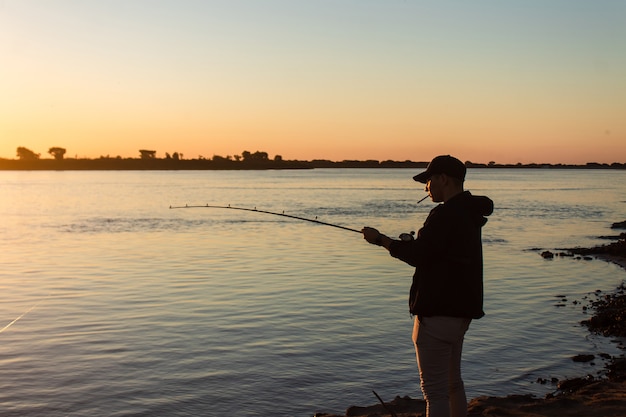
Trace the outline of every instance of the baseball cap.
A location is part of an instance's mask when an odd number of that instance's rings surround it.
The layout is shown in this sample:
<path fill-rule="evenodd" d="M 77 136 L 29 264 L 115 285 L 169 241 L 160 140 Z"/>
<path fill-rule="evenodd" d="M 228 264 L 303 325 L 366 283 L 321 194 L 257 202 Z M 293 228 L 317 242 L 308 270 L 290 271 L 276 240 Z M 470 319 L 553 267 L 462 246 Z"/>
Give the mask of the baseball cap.
<path fill-rule="evenodd" d="M 414 180 L 425 184 L 433 175 L 440 174 L 445 174 L 451 177 L 457 178 L 461 180 L 465 180 L 466 169 L 465 165 L 459 160 L 449 155 L 441 155 L 434 158 L 429 164 L 425 171 L 413 177 Z"/>

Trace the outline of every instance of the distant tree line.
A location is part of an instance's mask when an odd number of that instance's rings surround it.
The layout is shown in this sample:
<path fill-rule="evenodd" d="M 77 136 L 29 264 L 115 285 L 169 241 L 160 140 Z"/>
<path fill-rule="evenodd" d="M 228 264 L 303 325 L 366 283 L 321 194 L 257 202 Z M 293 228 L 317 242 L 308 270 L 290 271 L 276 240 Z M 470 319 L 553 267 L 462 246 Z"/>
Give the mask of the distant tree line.
<path fill-rule="evenodd" d="M 244 151 L 240 155 L 226 156 L 214 155 L 210 158 L 206 158 L 201 155 L 194 159 L 184 159 L 182 153 L 174 152 L 170 154 L 166 152 L 164 158 L 157 158 L 155 150 L 139 149 L 139 158 L 128 158 L 104 156 L 95 159 L 81 158 L 65 158 L 66 148 L 55 146 L 47 149 L 53 159 L 42 159 L 41 155 L 25 147 L 17 147 L 17 154 L 18 160 L 12 160 L 0 158 L 0 170 L 164 170 L 198 170 L 221 169 L 301 169 L 324 168 L 423 168 L 428 165 L 428 161 L 415 162 L 408 160 L 403 161 L 353 160 L 333 161 L 321 159 L 316 159 L 311 161 L 289 160 L 284 160 L 281 155 L 277 155 L 271 160 L 267 152 L 259 151 L 254 152 Z M 497 164 L 494 160 L 486 164 L 466 161 L 465 165 L 469 168 L 553 168 L 626 169 L 626 163 L 618 163 L 606 164 L 591 162 L 583 165 L 565 164 L 538 164 L 534 163 L 526 164 Z"/>
<path fill-rule="evenodd" d="M 36 153 L 29 149 L 24 147 L 17 147 L 17 155 L 20 160 L 32 161 L 40 158 L 40 154 Z M 57 160 L 62 160 L 66 152 L 66 149 L 59 147 L 52 147 L 47 151 Z"/>
<path fill-rule="evenodd" d="M 241 155 L 227 156 L 214 155 L 211 159 L 200 155 L 194 159 L 184 159 L 182 153 L 176 152 L 170 153 L 166 152 L 164 158 L 158 158 L 156 150 L 140 149 L 138 158 L 128 158 L 104 156 L 95 159 L 83 158 L 65 158 L 67 149 L 56 146 L 51 148 L 47 151 L 54 158 L 50 159 L 41 158 L 41 154 L 35 152 L 25 147 L 17 147 L 17 160 L 11 160 L 0 158 L 0 169 L 39 169 L 76 170 L 117 169 L 121 170 L 142 169 L 278 169 L 312 168 L 305 161 L 285 161 L 280 154 L 271 159 L 266 151 L 243 151 Z"/>
<path fill-rule="evenodd" d="M 222 161 L 229 161 L 233 160 L 238 162 L 241 161 L 269 161 L 269 156 L 267 152 L 257 151 L 253 153 L 244 150 L 241 155 L 228 156 L 224 157 L 215 154 L 211 160 Z M 19 160 L 28 161 L 32 161 L 40 159 L 41 154 L 35 152 L 25 147 L 17 147 L 17 156 Z M 52 155 L 55 160 L 63 160 L 66 153 L 65 148 L 55 146 L 48 149 L 48 153 Z M 139 149 L 140 159 L 147 160 L 158 159 L 156 156 L 157 151 L 153 150 Z M 183 160 L 183 154 L 176 152 L 170 155 L 167 151 L 164 159 L 169 160 Z M 282 156 L 276 155 L 273 161 L 282 161 Z M 201 155 L 197 158 L 200 160 L 208 160 Z M 109 159 L 111 156 L 101 156 L 100 159 Z M 116 159 L 122 159 L 119 155 Z"/>

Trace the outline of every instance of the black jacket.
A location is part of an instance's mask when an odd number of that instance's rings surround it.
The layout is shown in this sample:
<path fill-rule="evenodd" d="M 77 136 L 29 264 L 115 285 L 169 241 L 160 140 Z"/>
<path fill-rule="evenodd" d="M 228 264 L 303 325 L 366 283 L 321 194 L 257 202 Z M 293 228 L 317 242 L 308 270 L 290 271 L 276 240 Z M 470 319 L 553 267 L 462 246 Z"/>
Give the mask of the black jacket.
<path fill-rule="evenodd" d="M 409 305 L 411 314 L 421 316 L 444 316 L 474 318 L 483 317 L 483 271 L 481 229 L 493 211 L 493 201 L 484 196 L 474 196 L 467 190 L 434 208 L 430 213 L 414 241 L 393 241 L 389 249 L 391 255 L 415 267 L 415 271 L 410 292 Z"/>

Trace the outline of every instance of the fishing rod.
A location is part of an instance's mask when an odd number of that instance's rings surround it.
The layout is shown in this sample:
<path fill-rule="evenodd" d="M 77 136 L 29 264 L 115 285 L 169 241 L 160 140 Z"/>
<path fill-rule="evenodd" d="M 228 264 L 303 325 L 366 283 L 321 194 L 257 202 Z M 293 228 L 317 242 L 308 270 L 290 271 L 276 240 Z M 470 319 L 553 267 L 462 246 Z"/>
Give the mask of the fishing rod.
<path fill-rule="evenodd" d="M 306 221 L 314 223 L 319 224 L 330 226 L 349 231 L 355 232 L 360 234 L 363 233 L 359 230 L 339 225 L 321 221 L 316 219 L 311 219 L 287 214 L 268 211 L 255 208 L 251 209 L 252 208 L 235 207 L 230 205 L 226 206 L 222 206 L 212 205 L 207 204 L 205 205 L 196 205 L 174 206 L 170 206 L 170 209 L 198 208 L 209 208 L 226 209 L 247 211 L 267 214 L 285 217 L 300 220 Z"/>
<path fill-rule="evenodd" d="M 226 209 L 246 211 L 261 213 L 285 217 L 300 220 L 306 221 L 318 224 L 325 225 L 361 234 L 361 230 L 351 228 L 318 220 L 317 217 L 315 219 L 311 219 L 293 215 L 285 214 L 284 212 L 280 213 L 257 209 L 256 207 L 252 209 L 251 208 L 235 207 L 230 205 L 226 206 L 212 205 L 207 204 L 203 205 L 190 205 L 186 204 L 185 206 L 169 206 L 170 209 L 200 208 L 207 208 Z M 399 236 L 403 240 L 413 240 L 415 232 L 403 233 Z M 430 196 L 428 195 L 418 201 L 417 205 Z"/>

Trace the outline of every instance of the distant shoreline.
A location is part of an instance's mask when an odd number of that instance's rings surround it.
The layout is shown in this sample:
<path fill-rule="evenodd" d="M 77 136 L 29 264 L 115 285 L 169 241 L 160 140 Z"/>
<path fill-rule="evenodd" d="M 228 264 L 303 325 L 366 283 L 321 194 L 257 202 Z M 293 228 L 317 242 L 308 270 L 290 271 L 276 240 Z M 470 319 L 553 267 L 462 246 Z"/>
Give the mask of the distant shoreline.
<path fill-rule="evenodd" d="M 0 158 L 0 171 L 32 171 L 39 170 L 43 171 L 64 170 L 72 171 L 105 170 L 118 170 L 122 171 L 137 170 L 264 170 L 332 168 L 426 168 L 429 162 L 402 161 L 354 160 L 333 161 L 325 160 L 300 161 L 296 160 L 264 160 L 242 161 L 223 159 L 218 160 L 202 159 L 163 159 L 151 158 L 147 159 L 133 158 L 63 159 L 37 159 L 33 160 L 5 159 Z M 626 163 L 603 164 L 599 163 L 588 163 L 583 165 L 569 164 L 499 164 L 491 162 L 487 164 L 480 163 L 466 162 L 467 168 L 478 168 L 563 169 L 626 169 Z"/>

